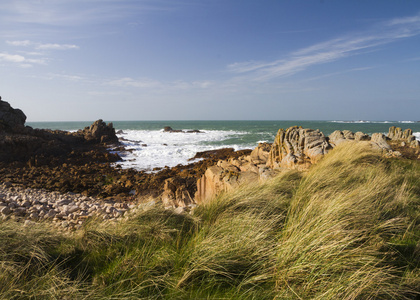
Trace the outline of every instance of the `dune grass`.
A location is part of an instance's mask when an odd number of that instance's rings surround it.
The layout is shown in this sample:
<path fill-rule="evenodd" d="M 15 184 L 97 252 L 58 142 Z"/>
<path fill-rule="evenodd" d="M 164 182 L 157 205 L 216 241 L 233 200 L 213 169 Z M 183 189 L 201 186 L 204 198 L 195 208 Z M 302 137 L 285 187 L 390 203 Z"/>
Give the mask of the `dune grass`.
<path fill-rule="evenodd" d="M 46 222 L 26 227 L 13 221 L 0 221 L 0 299 L 416 299 L 420 292 L 420 162 L 397 159 L 386 159 L 363 143 L 353 144 L 348 143 L 332 151 L 306 173 L 295 171 L 285 171 L 275 178 L 264 183 L 241 187 L 234 192 L 222 195 L 210 202 L 197 208 L 193 215 L 177 215 L 171 211 L 158 208 L 142 211 L 118 223 L 109 223 L 93 220 L 76 233 L 66 234 L 53 229 Z"/>

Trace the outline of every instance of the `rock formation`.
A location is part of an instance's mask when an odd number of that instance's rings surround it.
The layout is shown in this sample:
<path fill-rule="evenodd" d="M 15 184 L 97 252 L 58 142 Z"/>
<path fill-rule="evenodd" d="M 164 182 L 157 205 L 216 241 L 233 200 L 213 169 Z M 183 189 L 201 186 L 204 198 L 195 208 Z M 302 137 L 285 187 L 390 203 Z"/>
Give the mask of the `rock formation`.
<path fill-rule="evenodd" d="M 0 131 L 18 132 L 23 130 L 25 126 L 24 125 L 26 120 L 26 116 L 20 109 L 16 109 L 12 108 L 8 102 L 2 101 L 0 96 Z"/>
<path fill-rule="evenodd" d="M 274 169 L 286 168 L 289 169 L 306 169 L 313 163 L 317 162 L 331 147 L 323 133 L 322 134 L 319 130 L 305 129 L 295 126 L 287 129 L 288 130 L 280 129 L 278 132 L 271 149 L 270 152 L 267 163 L 267 167 Z"/>
<path fill-rule="evenodd" d="M 413 133 L 411 129 L 407 129 L 403 131 L 402 130 L 402 129 L 398 127 L 393 126 L 389 128 L 389 131 L 387 137 L 392 140 L 394 141 L 398 141 L 405 144 L 402 145 L 407 145 L 411 147 L 420 147 L 420 144 L 418 140 L 417 141 L 414 135 L 413 137 Z"/>
<path fill-rule="evenodd" d="M 359 132 L 354 133 L 348 130 L 342 130 L 344 131 L 336 130 L 328 137 L 328 140 L 331 146 L 334 147 L 342 143 L 342 142 L 351 141 L 368 141 L 371 139 L 369 135 Z"/>
<path fill-rule="evenodd" d="M 194 201 L 199 204 L 207 201 L 225 191 L 231 190 L 241 184 L 265 180 L 276 175 L 279 170 L 286 169 L 292 169 L 305 170 L 320 159 L 329 151 L 341 143 L 352 141 L 369 141 L 373 147 L 384 152 L 386 157 L 401 156 L 400 151 L 393 151 L 391 147 L 387 142 L 388 138 L 384 135 L 380 133 L 376 133 L 370 136 L 361 132 L 354 133 L 348 130 L 340 131 L 334 131 L 329 137 L 325 137 L 323 133 L 317 130 L 305 129 L 295 126 L 287 129 L 280 129 L 277 134 L 273 144 L 261 144 L 252 151 L 250 155 L 227 160 L 221 160 L 214 166 L 209 167 L 203 175 L 197 182 L 197 190 Z M 397 129 L 391 132 L 397 132 L 396 136 L 404 138 L 411 141 L 411 131 L 406 130 L 404 134 L 399 134 Z"/>
<path fill-rule="evenodd" d="M 47 164 L 52 155 L 55 159 L 59 156 L 67 157 L 74 149 L 80 149 L 84 147 L 88 150 L 92 150 L 92 145 L 118 143 L 118 139 L 111 123 L 107 125 L 101 120 L 96 121 L 90 126 L 82 130 L 73 133 L 57 130 L 49 130 L 33 129 L 25 125 L 26 116 L 21 110 L 12 108 L 8 103 L 0 100 L 0 161 L 26 161 L 31 159 L 40 161 L 45 160 Z"/>
<path fill-rule="evenodd" d="M 111 143 L 116 144 L 118 143 L 118 138 L 116 135 L 115 130 L 112 123 L 106 124 L 101 118 L 92 124 L 81 131 L 77 133 L 83 135 L 84 139 L 89 142 Z"/>

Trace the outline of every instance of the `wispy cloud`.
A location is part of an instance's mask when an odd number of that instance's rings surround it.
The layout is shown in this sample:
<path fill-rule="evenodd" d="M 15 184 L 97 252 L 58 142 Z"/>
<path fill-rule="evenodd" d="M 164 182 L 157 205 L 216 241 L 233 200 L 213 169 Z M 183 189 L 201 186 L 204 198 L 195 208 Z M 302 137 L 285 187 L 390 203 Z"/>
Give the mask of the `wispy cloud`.
<path fill-rule="evenodd" d="M 259 81 L 264 81 L 279 77 L 289 76 L 305 70 L 310 67 L 331 62 L 351 56 L 374 50 L 379 46 L 391 43 L 406 38 L 412 37 L 420 34 L 420 15 L 403 18 L 393 19 L 379 24 L 365 31 L 348 35 L 333 39 L 304 48 L 291 53 L 286 58 L 268 62 L 257 62 L 253 61 L 247 62 L 241 62 L 228 65 L 228 70 L 237 74 L 246 75 L 248 79 Z"/>
<path fill-rule="evenodd" d="M 132 1 L 110 0 L 46 0 L 41 1 L 37 0 L 2 0 L 0 4 L 0 11 L 4 12 L 4 21 L 9 22 L 27 24 L 59 26 L 75 26 L 89 24 L 97 24 L 105 22 L 108 23 L 117 20 L 125 19 L 131 15 L 146 12 L 168 10 L 177 5 L 170 1 L 140 0 Z"/>
<path fill-rule="evenodd" d="M 17 41 L 7 41 L 5 42 L 9 45 L 16 46 L 21 46 L 25 47 L 29 46 L 33 44 L 32 42 L 28 40 L 24 40 L 20 41 L 19 40 Z"/>
<path fill-rule="evenodd" d="M 47 62 L 51 60 L 50 53 L 51 51 L 60 50 L 76 50 L 80 48 L 79 46 L 70 44 L 44 43 L 35 42 L 28 40 L 7 40 L 6 44 L 15 48 L 18 48 L 18 54 L 0 53 L 0 61 L 18 64 L 19 67 L 31 67 L 36 64 L 41 65 L 47 64 Z M 23 48 L 25 48 L 25 50 L 19 50 Z M 35 56 L 37 58 L 32 58 Z M 29 48 L 29 51 L 26 50 Z"/>
<path fill-rule="evenodd" d="M 119 87 L 126 87 L 145 88 L 157 88 L 162 86 L 162 83 L 159 81 L 148 79 L 135 79 L 128 77 L 123 77 L 125 78 L 121 78 L 113 80 L 112 80 L 106 83 L 108 85 Z"/>
<path fill-rule="evenodd" d="M 5 42 L 9 45 L 19 47 L 32 47 L 37 50 L 66 50 L 79 49 L 80 47 L 76 45 L 70 44 L 47 43 L 41 43 L 35 42 L 28 40 L 23 40 L 9 41 L 9 40 Z"/>
<path fill-rule="evenodd" d="M 80 47 L 76 45 L 66 44 L 41 44 L 37 46 L 36 45 L 36 49 L 41 50 L 66 50 L 75 49 L 79 49 Z"/>
<path fill-rule="evenodd" d="M 30 67 L 34 64 L 44 64 L 46 63 L 46 59 L 40 58 L 41 59 L 36 59 L 28 58 L 24 56 L 18 54 L 0 53 L 0 61 L 19 64 L 18 65 L 21 67 Z"/>
<path fill-rule="evenodd" d="M 178 80 L 169 82 L 164 82 L 156 80 L 146 78 L 142 78 L 136 79 L 128 77 L 125 77 L 105 82 L 105 86 L 106 85 L 123 88 L 130 88 L 162 90 L 173 90 L 202 89 L 206 89 L 214 85 L 215 83 L 209 80 L 197 81 L 190 82 L 182 80 Z"/>

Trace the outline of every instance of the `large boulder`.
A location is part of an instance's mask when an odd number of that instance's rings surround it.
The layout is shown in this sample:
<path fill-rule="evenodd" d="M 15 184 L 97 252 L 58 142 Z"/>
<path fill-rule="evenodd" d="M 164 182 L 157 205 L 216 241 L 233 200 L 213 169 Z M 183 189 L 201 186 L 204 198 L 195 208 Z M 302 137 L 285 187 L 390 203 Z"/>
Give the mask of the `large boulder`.
<path fill-rule="evenodd" d="M 371 139 L 371 143 L 373 147 L 379 150 L 389 151 L 392 150 L 390 145 L 387 142 L 387 138 L 384 134 L 380 133 L 373 133 Z"/>
<path fill-rule="evenodd" d="M 370 140 L 370 136 L 361 132 L 358 132 L 354 133 L 350 130 L 346 130 L 340 131 L 341 130 L 337 130 L 333 132 L 333 133 L 329 135 L 328 140 L 331 146 L 334 147 L 344 142 L 351 141 L 368 141 Z"/>
<path fill-rule="evenodd" d="M 317 162 L 331 147 L 323 133 L 318 130 L 306 129 L 297 126 L 293 126 L 285 130 L 281 128 L 278 132 L 272 145 L 266 165 L 270 168 L 275 169 L 307 169 L 312 164 Z"/>
<path fill-rule="evenodd" d="M 12 108 L 8 102 L 2 101 L 0 96 L 0 130 L 11 131 L 22 131 L 25 127 L 26 116 L 20 109 L 16 109 Z"/>

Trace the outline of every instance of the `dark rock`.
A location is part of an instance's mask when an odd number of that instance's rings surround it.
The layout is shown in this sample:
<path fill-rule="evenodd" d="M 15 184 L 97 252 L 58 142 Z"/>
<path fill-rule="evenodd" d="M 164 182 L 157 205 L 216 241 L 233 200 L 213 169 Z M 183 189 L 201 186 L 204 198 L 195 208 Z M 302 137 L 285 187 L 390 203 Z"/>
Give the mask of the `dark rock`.
<path fill-rule="evenodd" d="M 109 143 L 113 143 L 118 144 L 118 138 L 116 135 L 115 130 L 112 123 L 106 124 L 103 120 L 99 119 L 89 126 L 85 128 L 77 133 L 83 135 L 86 141 L 91 142 Z"/>
<path fill-rule="evenodd" d="M 19 109 L 15 109 L 11 107 L 9 103 L 1 100 L 1 96 L 0 98 L 0 131 L 3 130 L 13 132 L 20 132 L 24 130 L 25 128 L 26 115 Z"/>
<path fill-rule="evenodd" d="M 171 127 L 170 126 L 166 126 L 163 128 L 164 132 L 177 133 L 202 133 L 201 131 L 197 130 L 190 130 L 186 131 L 180 130 L 175 130 Z"/>

